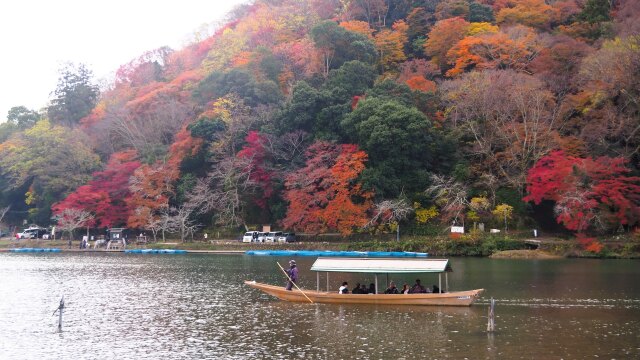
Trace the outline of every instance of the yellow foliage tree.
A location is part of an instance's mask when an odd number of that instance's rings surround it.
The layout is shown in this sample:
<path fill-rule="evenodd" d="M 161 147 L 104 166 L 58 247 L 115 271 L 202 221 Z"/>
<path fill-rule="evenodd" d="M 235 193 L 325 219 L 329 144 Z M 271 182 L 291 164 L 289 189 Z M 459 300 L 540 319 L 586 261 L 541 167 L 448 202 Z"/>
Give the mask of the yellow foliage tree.
<path fill-rule="evenodd" d="M 393 24 L 392 29 L 383 29 L 375 35 L 374 42 L 379 54 L 380 65 L 384 71 L 394 68 L 399 63 L 406 60 L 406 56 L 404 52 L 404 46 L 408 39 L 407 35 L 408 25 L 403 21 L 398 21 Z"/>
<path fill-rule="evenodd" d="M 428 208 L 423 208 L 419 202 L 414 202 L 415 216 L 416 222 L 420 224 L 425 224 L 430 220 L 437 217 L 439 213 L 435 205 Z"/>
<path fill-rule="evenodd" d="M 513 207 L 507 204 L 500 204 L 496 206 L 496 207 L 492 212 L 493 215 L 499 220 L 505 219 L 504 220 L 505 228 L 505 232 L 507 230 L 508 226 L 508 225 L 507 221 L 512 218 L 513 211 Z"/>
<path fill-rule="evenodd" d="M 546 4 L 545 0 L 509 0 L 509 6 L 504 8 L 499 11 L 496 16 L 496 20 L 498 24 L 520 24 L 537 28 L 548 28 L 551 21 L 559 17 L 558 11 L 551 6 Z"/>
<path fill-rule="evenodd" d="M 467 30 L 467 36 L 473 36 L 481 34 L 490 33 L 496 33 L 499 31 L 499 27 L 490 23 L 486 22 L 474 22 L 469 25 L 469 26 Z"/>

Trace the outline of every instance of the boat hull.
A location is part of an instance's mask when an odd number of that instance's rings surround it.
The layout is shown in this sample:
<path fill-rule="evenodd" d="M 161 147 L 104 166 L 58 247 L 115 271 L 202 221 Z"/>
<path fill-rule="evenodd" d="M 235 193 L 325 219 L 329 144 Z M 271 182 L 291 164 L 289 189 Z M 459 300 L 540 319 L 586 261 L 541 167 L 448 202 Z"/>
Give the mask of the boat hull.
<path fill-rule="evenodd" d="M 437 306 L 470 306 L 485 289 L 480 289 L 442 293 L 412 294 L 340 294 L 332 292 L 321 292 L 310 290 L 300 290 L 294 289 L 289 291 L 280 286 L 276 286 L 260 283 L 253 281 L 245 281 L 246 285 L 264 292 L 285 301 L 309 303 L 344 304 L 365 304 L 388 305 L 414 305 Z"/>

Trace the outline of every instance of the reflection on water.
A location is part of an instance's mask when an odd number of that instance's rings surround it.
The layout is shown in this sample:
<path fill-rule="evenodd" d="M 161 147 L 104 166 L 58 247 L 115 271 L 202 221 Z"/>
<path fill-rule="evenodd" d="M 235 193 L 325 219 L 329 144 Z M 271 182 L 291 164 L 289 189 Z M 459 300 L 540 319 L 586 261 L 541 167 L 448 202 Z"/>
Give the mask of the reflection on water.
<path fill-rule="evenodd" d="M 0 359 L 94 359 L 98 358 L 147 359 L 255 358 L 298 359 L 412 359 L 419 358 L 442 359 L 583 358 L 587 357 L 640 358 L 640 285 L 636 280 L 640 272 L 639 262 L 578 260 L 526 261 L 478 259 L 452 259 L 454 272 L 448 277 L 451 290 L 485 288 L 484 298 L 471 308 L 301 304 L 282 302 L 241 284 L 248 279 L 271 283 L 285 283 L 274 261 L 287 262 L 282 258 L 221 255 L 154 256 L 113 254 L 0 254 Z M 301 286 L 316 288 L 316 275 L 308 271 L 313 259 L 300 258 Z M 490 297 L 497 299 L 495 334 L 486 334 L 487 304 Z M 373 277 L 331 274 L 330 288 L 336 289 L 340 281 L 371 283 Z M 51 316 L 63 293 L 66 304 L 62 333 L 57 333 L 57 317 Z M 413 283 L 415 276 L 393 277 L 396 283 Z M 437 283 L 437 277 L 422 276 L 423 284 Z M 381 288 L 388 279 L 380 275 L 379 282 Z M 323 274 L 320 286 L 327 287 Z"/>

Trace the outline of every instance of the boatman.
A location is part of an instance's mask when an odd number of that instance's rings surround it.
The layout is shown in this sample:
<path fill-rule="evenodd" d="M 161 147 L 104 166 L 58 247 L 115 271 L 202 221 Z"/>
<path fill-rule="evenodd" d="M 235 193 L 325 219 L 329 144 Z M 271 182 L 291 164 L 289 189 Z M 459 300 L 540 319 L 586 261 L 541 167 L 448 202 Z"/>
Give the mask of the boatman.
<path fill-rule="evenodd" d="M 290 268 L 286 271 L 289 278 L 287 282 L 286 289 L 287 290 L 291 291 L 294 283 L 297 283 L 298 277 L 298 271 L 295 260 L 290 260 L 289 263 Z"/>

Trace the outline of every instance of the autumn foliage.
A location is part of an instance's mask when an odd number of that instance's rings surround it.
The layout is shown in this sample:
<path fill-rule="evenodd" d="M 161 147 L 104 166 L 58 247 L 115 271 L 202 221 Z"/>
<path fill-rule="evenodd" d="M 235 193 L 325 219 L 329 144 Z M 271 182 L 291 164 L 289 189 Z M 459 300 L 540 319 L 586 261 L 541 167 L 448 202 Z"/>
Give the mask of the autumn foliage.
<path fill-rule="evenodd" d="M 640 221 L 640 177 L 629 176 L 630 169 L 626 167 L 624 159 L 618 158 L 601 157 L 596 159 L 588 158 L 579 158 L 566 155 L 561 151 L 555 151 L 540 160 L 529 172 L 527 179 L 527 196 L 523 199 L 538 204 L 544 200 L 551 200 L 555 202 L 556 219 L 568 229 L 581 233 L 590 230 L 601 230 L 618 224 L 631 226 Z"/>
<path fill-rule="evenodd" d="M 316 142 L 307 151 L 307 159 L 305 167 L 288 176 L 285 183 L 286 189 L 285 198 L 289 203 L 287 214 L 282 222 L 285 227 L 307 232 L 338 231 L 343 234 L 350 234 L 357 228 L 363 226 L 368 221 L 367 212 L 371 207 L 373 194 L 362 189 L 362 185 L 356 181 L 359 175 L 364 169 L 367 155 L 353 144 L 337 145 L 325 142 Z"/>
<path fill-rule="evenodd" d="M 121 66 L 99 96 L 86 71 L 76 82 L 61 81 L 53 106 L 40 113 L 17 106 L 0 126 L 0 209 L 11 204 L 10 223 L 22 222 L 24 216 L 43 226 L 55 215 L 89 212 L 92 225 L 148 228 L 172 213 L 194 223 L 192 229 L 214 226 L 255 228 L 259 224 L 282 224 L 285 229 L 314 232 L 331 231 L 347 234 L 362 230 L 380 203 L 419 203 L 413 217 L 402 218 L 402 228 L 417 232 L 433 216 L 443 220 L 452 215 L 474 221 L 521 224 L 532 221 L 523 200 L 535 203 L 554 202 L 556 214 L 546 214 L 576 233 L 589 251 L 600 251 L 592 235 L 632 228 L 639 221 L 638 206 L 640 159 L 640 24 L 639 1 L 573 0 L 443 0 L 415 1 L 255 0 L 232 11 L 226 22 L 196 30 L 182 49 L 163 47 L 149 50 Z M 437 210 L 438 198 L 427 198 L 425 191 L 437 175 L 461 190 L 450 204 Z M 490 212 L 496 205 L 509 210 L 492 219 Z M 472 200 L 482 197 L 489 205 L 479 208 Z M 72 91 L 73 83 L 91 92 Z"/>
<path fill-rule="evenodd" d="M 93 179 L 86 185 L 81 186 L 62 201 L 54 204 L 52 208 L 54 215 L 62 213 L 66 209 L 72 209 L 85 210 L 93 214 L 95 218 L 90 225 L 98 227 L 110 227 L 125 224 L 132 209 L 125 201 L 130 195 L 129 186 L 129 179 L 137 168 L 142 164 L 135 160 L 136 152 L 129 151 L 118 153 L 114 153 L 104 170 L 93 174 Z"/>

